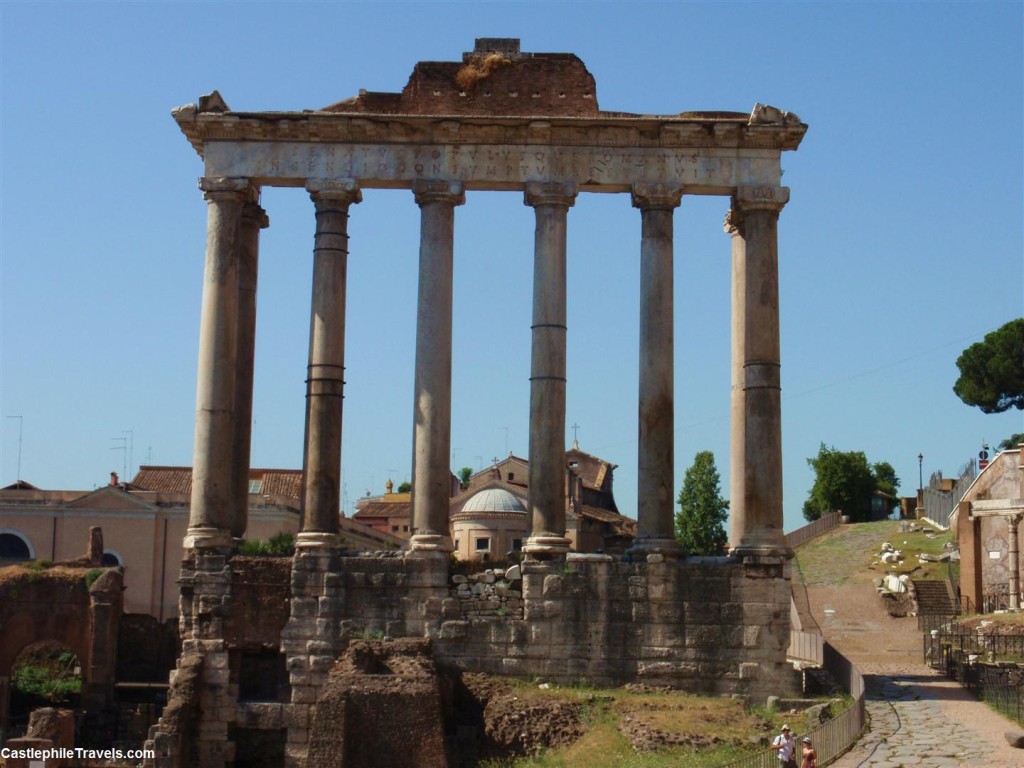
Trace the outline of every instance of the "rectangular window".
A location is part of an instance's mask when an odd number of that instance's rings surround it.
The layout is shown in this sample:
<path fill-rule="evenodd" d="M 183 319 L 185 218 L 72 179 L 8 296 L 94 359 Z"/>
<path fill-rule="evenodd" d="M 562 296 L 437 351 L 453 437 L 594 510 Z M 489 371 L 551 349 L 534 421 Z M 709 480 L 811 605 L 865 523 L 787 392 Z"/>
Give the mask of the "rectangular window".
<path fill-rule="evenodd" d="M 475 541 L 475 550 L 479 552 L 484 551 L 490 551 L 490 537 L 478 537 Z"/>
<path fill-rule="evenodd" d="M 249 480 L 248 494 L 259 494 L 261 489 L 261 485 L 262 481 L 259 479 Z"/>
<path fill-rule="evenodd" d="M 400 528 L 396 525 L 392 525 L 391 528 L 391 529 L 393 533 L 397 533 L 399 529 Z"/>
<path fill-rule="evenodd" d="M 520 538 L 516 539 L 513 539 L 512 543 L 512 547 L 514 551 L 518 551 L 522 549 L 523 540 Z"/>

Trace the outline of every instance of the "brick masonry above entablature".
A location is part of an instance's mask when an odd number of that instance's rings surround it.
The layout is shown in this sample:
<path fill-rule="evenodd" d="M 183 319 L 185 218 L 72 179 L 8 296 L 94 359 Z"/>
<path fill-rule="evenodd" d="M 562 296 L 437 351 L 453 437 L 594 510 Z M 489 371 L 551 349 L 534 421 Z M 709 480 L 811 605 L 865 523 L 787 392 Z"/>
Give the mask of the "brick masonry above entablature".
<path fill-rule="evenodd" d="M 758 103 L 751 112 L 685 112 L 674 115 L 644 115 L 598 110 L 594 78 L 575 54 L 523 54 L 516 39 L 478 39 L 475 50 L 464 55 L 462 62 L 419 62 L 402 93 L 367 93 L 320 110 L 293 112 L 233 112 L 217 91 L 171 113 L 205 163 L 205 176 L 246 177 L 259 186 L 305 186 L 308 179 L 348 180 L 365 188 L 409 188 L 416 179 L 460 181 L 467 190 L 518 190 L 534 180 L 573 183 L 580 191 L 627 192 L 637 183 L 680 185 L 687 194 L 731 194 L 739 186 L 778 186 L 781 181 L 780 152 L 797 149 L 807 129 L 796 115 Z"/>

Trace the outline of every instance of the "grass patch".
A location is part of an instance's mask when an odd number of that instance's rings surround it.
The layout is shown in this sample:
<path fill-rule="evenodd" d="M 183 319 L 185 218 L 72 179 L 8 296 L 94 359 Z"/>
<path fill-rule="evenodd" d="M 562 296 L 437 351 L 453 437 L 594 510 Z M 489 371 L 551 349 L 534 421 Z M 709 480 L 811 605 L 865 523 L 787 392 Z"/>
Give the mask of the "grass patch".
<path fill-rule="evenodd" d="M 949 567 L 947 563 L 920 563 L 917 556 L 923 553 L 938 555 L 945 551 L 944 545 L 952 539 L 952 532 L 934 530 L 925 523 L 920 523 L 925 532 L 905 533 L 900 531 L 901 521 L 880 521 L 867 523 L 857 523 L 840 526 L 814 541 L 797 548 L 795 560 L 803 582 L 808 585 L 830 586 L 843 584 L 862 571 L 872 571 L 879 576 L 889 572 L 898 575 L 907 574 L 916 579 L 945 579 Z M 879 562 L 877 557 L 885 541 L 904 553 L 904 561 L 891 565 Z"/>
<path fill-rule="evenodd" d="M 669 768 L 714 768 L 763 748 L 785 720 L 802 732 L 802 718 L 763 709 L 750 710 L 737 698 L 701 696 L 679 692 L 643 692 L 620 689 L 537 688 L 536 683 L 516 683 L 523 704 L 540 697 L 582 703 L 587 729 L 583 736 L 569 746 L 520 759 L 505 758 L 481 762 L 481 768 Z M 678 744 L 655 752 L 637 752 L 629 734 L 638 732 L 664 735 Z"/>

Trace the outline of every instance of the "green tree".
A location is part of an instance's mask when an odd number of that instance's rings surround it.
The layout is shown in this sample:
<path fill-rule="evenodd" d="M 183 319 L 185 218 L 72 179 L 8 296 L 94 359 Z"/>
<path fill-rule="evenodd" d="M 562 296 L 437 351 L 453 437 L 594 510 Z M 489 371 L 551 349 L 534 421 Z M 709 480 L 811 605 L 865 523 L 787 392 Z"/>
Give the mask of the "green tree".
<path fill-rule="evenodd" d="M 471 467 L 463 467 L 459 470 L 458 474 L 460 481 L 461 486 L 464 488 L 468 486 L 471 475 L 472 477 L 473 471 Z"/>
<path fill-rule="evenodd" d="M 855 521 L 868 520 L 873 495 L 878 485 L 878 481 L 863 452 L 843 452 L 822 443 L 817 456 L 806 460 L 815 472 L 815 481 L 803 508 L 803 516 L 810 521 L 816 520 L 826 513 L 840 511 Z"/>
<path fill-rule="evenodd" d="M 985 413 L 999 413 L 1013 408 L 1024 409 L 1024 318 L 1017 318 L 985 336 L 984 340 L 966 348 L 956 361 L 961 374 L 952 389 L 965 404 L 980 408 Z"/>
<path fill-rule="evenodd" d="M 724 526 L 730 503 L 720 495 L 720 478 L 715 463 L 713 453 L 709 451 L 701 451 L 696 454 L 693 464 L 686 471 L 683 485 L 677 500 L 680 507 L 675 519 L 676 538 L 687 553 L 698 555 L 713 555 L 721 553 L 727 541 L 727 534 Z"/>
<path fill-rule="evenodd" d="M 998 448 L 1000 450 L 1012 450 L 1017 448 L 1024 440 L 1024 433 L 1014 433 L 999 443 Z"/>
<path fill-rule="evenodd" d="M 899 505 L 898 490 L 899 492 L 900 481 L 892 466 L 889 462 L 883 461 L 872 464 L 872 473 L 875 479 L 875 489 L 888 495 L 887 505 L 889 515 Z"/>
<path fill-rule="evenodd" d="M 412 487 L 411 482 L 405 481 L 398 485 L 397 492 L 400 493 L 408 493 L 412 491 Z"/>

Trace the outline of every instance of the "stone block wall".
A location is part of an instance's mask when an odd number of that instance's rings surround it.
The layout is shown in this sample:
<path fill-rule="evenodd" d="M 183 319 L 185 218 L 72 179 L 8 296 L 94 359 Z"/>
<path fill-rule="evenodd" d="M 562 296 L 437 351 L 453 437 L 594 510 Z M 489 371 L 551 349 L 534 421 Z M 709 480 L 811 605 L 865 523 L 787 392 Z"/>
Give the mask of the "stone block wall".
<path fill-rule="evenodd" d="M 674 562 L 655 554 L 640 562 L 624 562 L 603 555 L 572 556 L 565 561 L 523 563 L 515 611 L 466 610 L 467 602 L 449 582 L 448 558 L 342 557 L 330 550 L 300 550 L 288 569 L 259 570 L 258 564 L 238 560 L 245 579 L 232 572 L 235 562 L 220 555 L 201 555 L 183 565 L 181 619 L 183 657 L 202 658 L 198 682 L 190 690 L 195 711 L 193 752 L 201 766 L 232 764 L 239 735 L 253 730 L 281 733 L 285 766 L 305 766 L 311 731 L 329 674 L 352 641 L 390 636 L 428 639 L 439 667 L 569 683 L 612 685 L 638 682 L 696 692 L 745 694 L 755 698 L 794 693 L 800 681 L 785 657 L 789 639 L 790 564 L 783 558 L 689 558 Z M 289 591 L 287 620 L 279 609 L 252 632 L 265 647 L 275 626 L 280 628 L 279 646 L 288 675 L 284 692 L 276 701 L 239 701 L 238 671 L 228 661 L 245 639 L 244 623 L 235 616 L 235 601 L 245 617 L 262 598 L 243 592 L 264 589 L 274 604 Z M 160 765 L 189 765 L 186 755 L 181 755 L 182 732 L 160 738 L 162 723 L 153 730 Z"/>
<path fill-rule="evenodd" d="M 741 693 L 760 696 L 793 689 L 797 681 L 784 657 L 789 643 L 789 566 L 784 560 L 741 562 L 725 558 L 665 561 L 654 555 L 652 562 L 630 563 L 598 558 L 565 563 L 526 563 L 523 567 L 523 617 L 449 618 L 448 606 L 433 648 L 438 660 L 463 670 L 548 679 L 556 682 L 616 685 L 633 682 L 672 686 L 696 692 Z"/>

